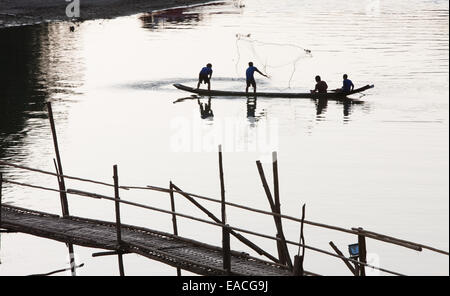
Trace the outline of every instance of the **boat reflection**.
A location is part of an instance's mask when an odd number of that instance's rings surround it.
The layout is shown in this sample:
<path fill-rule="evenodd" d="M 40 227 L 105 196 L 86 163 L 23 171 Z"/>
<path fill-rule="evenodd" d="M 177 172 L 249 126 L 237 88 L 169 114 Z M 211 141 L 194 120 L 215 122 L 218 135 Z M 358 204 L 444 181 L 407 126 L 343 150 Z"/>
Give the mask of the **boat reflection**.
<path fill-rule="evenodd" d="M 207 15 L 220 14 L 237 14 L 242 13 L 243 4 L 231 4 L 227 2 L 213 2 L 215 3 L 210 3 L 186 7 L 182 7 L 160 10 L 144 14 L 139 18 L 143 23 L 143 27 L 151 30 L 168 29 L 174 29 L 189 28 L 203 21 Z M 213 10 L 217 6 L 222 8 L 219 10 Z M 206 7 L 209 10 L 205 10 Z"/>
<path fill-rule="evenodd" d="M 193 13 L 185 14 L 186 8 L 175 8 L 162 11 L 154 12 L 142 15 L 140 19 L 143 23 L 143 27 L 149 29 L 155 30 L 162 29 L 179 29 L 180 25 L 188 25 L 190 26 L 201 21 L 203 17 L 198 13 Z M 177 26 L 173 26 L 173 24 L 177 24 Z"/>
<path fill-rule="evenodd" d="M 215 98 L 211 96 L 207 97 L 207 102 L 201 102 L 205 97 L 196 95 L 192 95 L 187 97 L 183 97 L 175 100 L 173 103 L 178 103 L 190 100 L 196 100 L 199 107 L 200 115 L 201 118 L 211 120 L 214 118 L 214 113 L 212 109 L 212 99 Z M 246 116 L 248 121 L 252 126 L 256 126 L 256 124 L 261 118 L 265 116 L 265 112 L 264 110 L 257 112 L 257 104 L 258 98 L 256 97 L 250 96 L 246 98 Z M 352 99 L 344 99 L 346 100 L 337 101 L 333 100 L 336 104 L 338 106 L 342 105 L 343 111 L 343 116 L 344 122 L 350 121 L 350 117 L 353 111 L 354 105 L 362 105 L 366 102 Z M 316 121 L 324 121 L 327 110 L 329 105 L 328 103 L 329 99 L 313 99 L 310 101 L 314 101 L 315 105 L 316 115 Z"/>
<path fill-rule="evenodd" d="M 365 101 L 356 100 L 348 98 L 340 101 L 336 101 L 337 106 L 338 105 L 342 105 L 343 109 L 343 114 L 344 122 L 346 122 L 350 120 L 350 116 L 352 113 L 354 104 L 355 105 L 363 105 Z M 324 114 L 326 113 L 328 106 L 328 99 L 318 99 L 314 100 L 316 108 L 316 121 L 323 121 L 325 117 Z"/>

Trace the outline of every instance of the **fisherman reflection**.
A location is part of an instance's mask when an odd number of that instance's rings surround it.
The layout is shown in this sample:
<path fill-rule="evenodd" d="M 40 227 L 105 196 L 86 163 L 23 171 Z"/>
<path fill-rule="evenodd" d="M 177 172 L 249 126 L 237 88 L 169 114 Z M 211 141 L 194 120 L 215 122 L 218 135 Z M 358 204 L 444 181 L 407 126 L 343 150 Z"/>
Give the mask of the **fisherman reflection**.
<path fill-rule="evenodd" d="M 255 118 L 255 113 L 257 105 L 257 98 L 255 97 L 248 97 L 247 100 L 247 104 L 246 102 L 247 108 L 247 118 Z"/>
<path fill-rule="evenodd" d="M 351 115 L 351 110 L 352 104 L 350 100 L 344 100 L 343 103 L 343 113 L 344 117 L 349 117 L 350 113 Z"/>
<path fill-rule="evenodd" d="M 211 97 L 209 97 L 208 102 L 209 103 L 201 103 L 199 98 L 198 97 L 198 101 L 200 112 L 201 118 L 204 119 L 210 118 L 214 117 L 213 110 L 212 112 L 211 105 Z"/>
<path fill-rule="evenodd" d="M 328 99 L 319 99 L 315 101 L 316 107 L 316 114 L 317 116 L 320 115 L 325 111 L 326 111 L 328 104 Z"/>

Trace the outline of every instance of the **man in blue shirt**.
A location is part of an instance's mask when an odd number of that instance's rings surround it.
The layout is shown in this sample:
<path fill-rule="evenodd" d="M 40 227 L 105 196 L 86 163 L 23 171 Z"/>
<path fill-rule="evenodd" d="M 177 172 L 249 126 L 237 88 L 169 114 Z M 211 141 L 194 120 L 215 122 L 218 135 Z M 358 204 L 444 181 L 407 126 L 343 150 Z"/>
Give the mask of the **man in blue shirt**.
<path fill-rule="evenodd" d="M 354 87 L 354 86 L 351 80 L 349 79 L 347 74 L 344 74 L 343 77 L 343 84 L 342 91 L 346 93 L 353 91 Z"/>
<path fill-rule="evenodd" d="M 256 67 L 253 66 L 253 62 L 249 62 L 249 66 L 246 71 L 246 94 L 248 91 L 248 89 L 250 85 L 252 85 L 254 89 L 254 93 L 256 93 L 256 82 L 254 78 L 254 73 L 257 72 L 263 76 L 268 77 L 268 76 L 259 71 Z"/>
<path fill-rule="evenodd" d="M 209 62 L 206 66 L 202 68 L 199 74 L 199 78 L 197 86 L 197 89 L 199 89 L 200 85 L 202 82 L 206 84 L 208 84 L 208 90 L 210 90 L 210 81 L 212 74 L 212 66 Z"/>

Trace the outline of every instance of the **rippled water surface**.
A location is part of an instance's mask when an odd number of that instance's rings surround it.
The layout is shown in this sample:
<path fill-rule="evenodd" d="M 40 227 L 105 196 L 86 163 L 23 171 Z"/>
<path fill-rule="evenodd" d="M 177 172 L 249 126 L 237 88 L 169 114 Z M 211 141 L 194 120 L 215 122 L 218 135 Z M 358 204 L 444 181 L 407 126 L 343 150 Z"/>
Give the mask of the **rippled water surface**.
<path fill-rule="evenodd" d="M 262 159 L 267 176 L 271 181 L 270 151 L 278 150 L 281 204 L 283 213 L 298 217 L 305 202 L 307 219 L 349 228 L 359 227 L 448 250 L 449 243 L 448 126 L 449 95 L 448 48 L 448 1 L 430 0 L 393 1 L 321 1 L 268 1 L 247 0 L 163 11 L 107 20 L 86 21 L 75 25 L 75 32 L 69 32 L 69 22 L 3 29 L 0 34 L 0 159 L 53 172 L 53 147 L 45 104 L 52 101 L 65 173 L 110 182 L 113 164 L 118 164 L 121 184 L 167 186 L 170 180 L 185 190 L 215 197 L 220 197 L 216 144 L 223 143 L 226 190 L 228 201 L 269 210 L 254 161 Z M 331 88 L 341 87 L 341 75 L 347 72 L 357 87 L 374 83 L 375 88 L 354 97 L 364 102 L 360 104 L 274 98 L 257 98 L 256 105 L 244 98 L 215 97 L 210 100 L 213 116 L 202 120 L 197 99 L 172 87 L 173 82 L 195 86 L 199 69 L 210 61 L 213 65 L 212 89 L 241 90 L 245 88 L 244 71 L 250 60 L 271 79 L 256 75 L 259 91 L 308 92 L 314 85 L 314 75 L 321 75 Z M 2 275 L 41 273 L 66 266 L 67 252 L 63 244 L 19 234 L 2 234 L 0 255 Z M 406 274 L 448 275 L 448 257 L 427 251 L 419 252 L 368 240 L 371 263 Z M 58 194 L 4 184 L 2 201 L 19 206 L 60 213 Z M 123 206 L 123 222 L 171 232 L 171 218 L 166 215 Z M 71 214 L 100 219 L 114 220 L 114 206 L 108 202 L 70 197 Z M 87 264 L 79 272 L 86 275 L 117 274 L 116 259 L 109 257 L 91 258 L 92 249 L 76 247 L 77 261 Z M 228 223 L 255 231 L 276 234 L 272 218 L 228 208 Z M 327 242 L 332 241 L 346 252 L 348 244 L 356 242 L 353 236 L 306 226 L 305 237 L 307 244 L 332 251 Z M 307 250 L 305 269 L 325 275 L 349 274 L 341 261 Z M 175 275 L 174 269 L 135 255 L 125 255 L 126 274 Z M 179 229 L 181 235 L 216 245 L 221 245 L 221 234 L 217 228 L 181 219 Z M 58 182 L 52 177 L 3 166 L 4 178 L 55 188 Z M 142 191 L 123 192 L 124 198 L 170 209 L 166 194 Z M 67 180 L 68 187 L 113 195 L 110 189 Z M 203 215 L 190 204 L 179 198 L 176 210 L 194 215 Z M 299 225 L 285 222 L 286 237 L 298 241 Z M 254 241 L 275 255 L 275 242 L 251 237 Z M 232 241 L 233 249 L 251 252 L 237 241 Z M 204 202 L 207 206 L 219 216 L 220 206 Z M 208 98 L 201 97 L 199 103 L 208 104 Z"/>

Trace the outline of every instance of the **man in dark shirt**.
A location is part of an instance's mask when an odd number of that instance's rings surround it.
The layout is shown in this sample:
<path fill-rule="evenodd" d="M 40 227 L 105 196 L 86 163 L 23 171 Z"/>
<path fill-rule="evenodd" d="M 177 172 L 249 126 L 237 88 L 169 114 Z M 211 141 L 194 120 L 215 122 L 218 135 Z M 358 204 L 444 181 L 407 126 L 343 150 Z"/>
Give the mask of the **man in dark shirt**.
<path fill-rule="evenodd" d="M 321 77 L 317 75 L 315 78 L 316 82 L 315 89 L 310 91 L 312 92 L 310 93 L 316 93 L 314 92 L 323 93 L 327 93 L 327 90 L 328 86 L 326 82 L 321 80 Z"/>
<path fill-rule="evenodd" d="M 354 87 L 354 86 L 351 80 L 349 79 L 347 74 L 344 74 L 343 77 L 343 84 L 342 91 L 346 93 L 353 91 Z"/>
<path fill-rule="evenodd" d="M 202 82 L 206 84 L 208 84 L 208 90 L 210 90 L 210 81 L 212 74 L 212 66 L 209 62 L 206 66 L 202 68 L 199 74 L 199 80 L 197 85 L 197 89 L 199 89 L 200 85 Z"/>
<path fill-rule="evenodd" d="M 254 76 L 255 71 L 263 76 L 268 77 L 268 76 L 259 71 L 256 67 L 254 67 L 252 62 L 249 62 L 249 66 L 246 71 L 246 92 L 248 92 L 248 88 L 251 86 L 249 85 L 253 86 L 254 89 L 254 93 L 256 93 L 256 82 Z"/>

